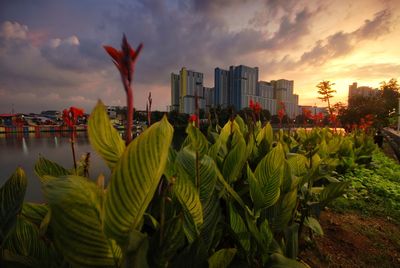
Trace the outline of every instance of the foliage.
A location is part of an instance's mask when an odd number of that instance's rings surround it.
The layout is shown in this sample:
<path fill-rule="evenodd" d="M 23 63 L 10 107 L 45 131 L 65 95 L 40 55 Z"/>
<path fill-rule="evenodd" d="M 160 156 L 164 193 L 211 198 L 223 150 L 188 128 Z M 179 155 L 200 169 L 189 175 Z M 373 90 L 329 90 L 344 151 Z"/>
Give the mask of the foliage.
<path fill-rule="evenodd" d="M 379 215 L 392 218 L 398 222 L 400 222 L 400 185 L 400 165 L 393 160 L 384 155 L 384 153 L 376 149 L 372 154 L 372 163 L 368 166 L 360 166 L 343 176 L 342 180 L 351 182 L 351 186 L 345 197 L 342 197 L 333 202 L 333 207 L 338 210 L 351 210 L 355 209 L 363 213 L 368 214 Z"/>
<path fill-rule="evenodd" d="M 126 147 L 121 139 L 110 126 L 103 104 L 99 101 L 89 120 L 89 134 L 91 143 L 113 172 L 109 183 L 105 189 L 103 179 L 99 178 L 97 182 L 67 169 L 47 159 L 40 158 L 35 169 L 41 180 L 47 202 L 44 206 L 28 203 L 21 207 L 24 190 L 11 195 L 9 203 L 17 206 L 12 208 L 2 199 L 2 215 L 9 214 L 12 220 L 8 224 L 2 247 L 2 255 L 7 261 L 28 266 L 40 263 L 56 267 L 62 263 L 66 267 L 72 266 L 93 267 L 120 267 L 126 265 L 137 267 L 173 267 L 192 263 L 198 266 L 208 264 L 212 267 L 227 267 L 231 264 L 252 267 L 302 267 L 302 263 L 296 262 L 300 234 L 305 227 L 322 236 L 323 231 L 318 222 L 319 211 L 329 202 L 343 194 L 349 182 L 341 182 L 334 178 L 336 172 L 346 173 L 364 162 L 374 144 L 369 142 L 369 137 L 360 133 L 344 137 L 328 129 L 298 130 L 292 134 L 281 131 L 274 135 L 270 123 L 262 127 L 260 121 L 249 120 L 245 122 L 239 115 L 217 131 L 210 130 L 208 138 L 191 123 L 186 129 L 187 137 L 179 151 L 171 148 L 173 129 L 165 117 L 147 129 Z M 22 240 L 15 240 L 21 230 L 25 227 L 28 240 L 35 243 L 23 251 L 19 247 Z M 0 190 L 7 193 L 13 180 L 24 175 L 18 170 Z"/>
<path fill-rule="evenodd" d="M 334 93 L 337 91 L 331 88 L 335 84 L 328 81 L 321 81 L 320 83 L 315 86 L 318 88 L 318 94 L 322 96 L 318 97 L 320 99 L 325 102 L 327 102 L 328 106 L 329 114 L 332 114 L 332 108 L 331 110 L 330 100 L 333 96 L 333 92 Z"/>
<path fill-rule="evenodd" d="M 105 47 L 120 72 L 128 103 L 128 131 L 125 144 L 112 126 L 101 102 L 96 105 L 89 119 L 89 141 L 111 170 L 111 176 L 108 185 L 104 185 L 104 177 L 92 178 L 78 166 L 71 170 L 41 157 L 35 166 L 46 200 L 45 204 L 23 203 L 27 182 L 23 171 L 19 167 L 0 189 L 0 255 L 1 265 L 27 267 L 204 267 L 305 267 L 297 260 L 299 240 L 304 227 L 321 236 L 324 232 L 318 222 L 319 211 L 330 202 L 344 193 L 350 182 L 337 180 L 337 173 L 345 174 L 371 162 L 371 153 L 375 148 L 371 138 L 364 133 L 354 132 L 347 137 L 328 129 L 298 130 L 286 134 L 282 129 L 274 134 L 270 123 L 262 124 L 259 105 L 255 104 L 245 117 L 235 116 L 229 107 L 213 119 L 205 136 L 192 121 L 186 127 L 186 138 L 178 150 L 171 146 L 174 130 L 165 116 L 132 141 L 129 131 L 133 113 L 133 94 L 131 86 L 134 64 L 142 45 L 135 52 L 123 37 L 122 52 L 110 47 Z M 222 119 L 227 121 L 222 127 L 218 124 Z"/>
<path fill-rule="evenodd" d="M 374 128 L 379 128 L 387 126 L 393 121 L 396 121 L 398 112 L 398 100 L 400 97 L 399 86 L 396 79 L 392 79 L 387 82 L 382 82 L 380 89 L 376 91 L 376 94 L 367 96 L 357 95 L 350 97 L 348 107 L 341 107 L 338 112 L 339 118 L 343 126 L 347 126 L 349 129 L 354 125 L 358 126 L 367 115 L 374 115 L 372 120 Z"/>

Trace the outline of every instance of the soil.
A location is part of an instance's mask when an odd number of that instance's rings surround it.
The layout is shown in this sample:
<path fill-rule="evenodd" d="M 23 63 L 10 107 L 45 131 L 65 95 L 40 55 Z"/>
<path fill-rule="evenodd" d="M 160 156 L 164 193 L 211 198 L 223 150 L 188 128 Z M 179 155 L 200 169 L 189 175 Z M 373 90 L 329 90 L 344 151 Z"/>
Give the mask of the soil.
<path fill-rule="evenodd" d="M 324 236 L 314 237 L 313 242 L 300 246 L 300 248 L 305 248 L 298 257 L 311 267 L 374 267 L 400 267 L 400 226 L 395 223 L 388 218 L 372 217 L 360 215 L 352 212 L 340 213 L 330 211 L 325 211 L 321 214 L 320 223 L 324 231 Z"/>

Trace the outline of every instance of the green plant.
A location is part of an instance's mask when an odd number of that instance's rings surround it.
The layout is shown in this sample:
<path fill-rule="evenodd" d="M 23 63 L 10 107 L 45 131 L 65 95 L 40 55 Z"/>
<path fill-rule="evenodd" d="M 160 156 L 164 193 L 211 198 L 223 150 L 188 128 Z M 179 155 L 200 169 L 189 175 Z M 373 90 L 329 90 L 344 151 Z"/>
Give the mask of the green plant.
<path fill-rule="evenodd" d="M 343 137 L 326 129 L 315 129 L 310 132 L 301 129 L 291 134 L 280 131 L 274 134 L 270 123 L 263 125 L 254 115 L 246 122 L 239 116 L 233 117 L 222 127 L 209 128 L 207 138 L 194 123 L 189 123 L 186 129 L 187 137 L 179 150 L 172 149 L 171 144 L 174 130 L 165 116 L 162 120 L 153 124 L 131 142 L 122 140 L 108 118 L 103 104 L 99 102 L 93 110 L 89 120 L 88 132 L 91 145 L 104 160 L 110 169 L 112 174 L 107 186 L 104 177 L 89 178 L 82 164 L 71 171 L 45 158 L 39 158 L 34 170 L 40 180 L 47 204 L 22 203 L 26 187 L 26 179 L 22 170 L 18 169 L 0 190 L 1 255 L 5 265 L 16 264 L 23 266 L 68 267 L 223 267 L 233 266 L 250 267 L 305 267 L 297 260 L 299 235 L 304 226 L 318 234 L 324 234 L 317 220 L 319 212 L 326 204 L 342 194 L 349 183 L 337 181 L 335 170 L 343 164 L 347 172 L 367 150 L 353 151 L 365 145 L 352 147 L 350 137 Z M 121 53 L 108 48 L 121 72 L 125 88 L 131 80 L 129 75 L 134 59 L 122 68 Z M 126 44 L 122 47 L 131 48 Z"/>

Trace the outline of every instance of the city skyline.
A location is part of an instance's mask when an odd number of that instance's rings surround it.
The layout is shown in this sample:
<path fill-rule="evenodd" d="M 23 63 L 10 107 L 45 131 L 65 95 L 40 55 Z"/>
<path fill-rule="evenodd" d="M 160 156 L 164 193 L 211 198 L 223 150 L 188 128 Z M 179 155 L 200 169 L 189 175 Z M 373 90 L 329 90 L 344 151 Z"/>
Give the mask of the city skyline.
<path fill-rule="evenodd" d="M 122 0 L 116 3 L 100 0 L 95 4 L 88 1 L 35 1 L 19 0 L 0 2 L 0 113 L 10 112 L 13 107 L 16 112 L 35 112 L 78 106 L 89 112 L 99 98 L 111 105 L 124 106 L 125 98 L 118 73 L 103 49 L 103 45 L 120 46 L 122 33 L 126 34 L 130 43 L 135 47 L 142 41 L 145 47 L 138 59 L 134 80 L 135 106 L 143 111 L 148 93 L 152 92 L 154 110 L 164 110 L 171 103 L 170 90 L 170 74 L 183 66 L 204 73 L 204 86 L 213 86 L 215 67 L 237 65 L 258 66 L 260 70 L 259 81 L 286 79 L 295 81 L 294 93 L 299 94 L 299 105 L 325 105 L 318 100 L 316 85 L 323 80 L 334 82 L 337 93 L 333 101 L 347 102 L 348 86 L 355 82 L 362 86 L 377 88 L 380 82 L 400 78 L 400 51 L 396 48 L 400 34 L 399 20 L 400 2 L 395 0 L 335 1 L 277 1 L 273 0 L 239 1 L 162 0 L 146 1 L 130 1 Z"/>

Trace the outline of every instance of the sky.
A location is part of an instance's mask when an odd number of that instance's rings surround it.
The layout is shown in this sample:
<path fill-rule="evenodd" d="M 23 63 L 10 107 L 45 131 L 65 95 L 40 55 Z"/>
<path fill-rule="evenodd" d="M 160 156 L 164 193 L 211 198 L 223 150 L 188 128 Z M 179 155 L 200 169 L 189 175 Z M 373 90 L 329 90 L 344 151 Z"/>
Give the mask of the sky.
<path fill-rule="evenodd" d="M 214 87 L 214 67 L 226 68 L 242 64 L 259 68 L 259 79 L 266 81 L 281 79 L 294 80 L 294 92 L 299 94 L 299 103 L 303 105 L 325 105 L 318 100 L 316 85 L 323 80 L 333 81 L 336 92 L 333 102 L 346 102 L 349 84 L 356 82 L 361 86 L 379 87 L 380 82 L 395 78 L 400 80 L 400 0 L 325 0 L 152 0 L 0 0 L 0 113 L 19 112 L 39 112 L 45 110 L 60 110 L 71 106 L 82 107 L 89 113 L 99 98 L 108 105 L 125 105 L 125 95 L 118 72 L 102 46 L 110 45 L 119 49 L 124 32 L 133 48 L 142 42 L 144 46 L 136 64 L 134 78 L 134 104 L 137 109 L 145 109 L 147 97 L 150 91 L 153 99 L 153 110 L 166 110 L 170 102 L 170 73 L 179 71 L 183 66 L 205 74 L 204 86 Z"/>

